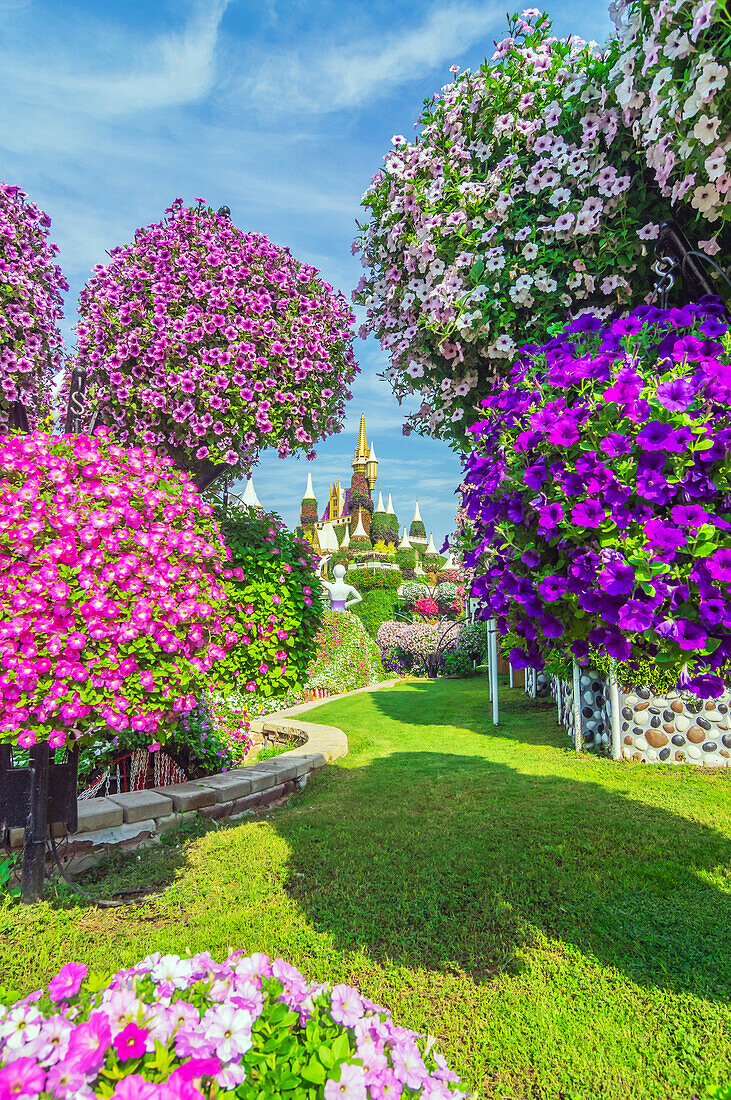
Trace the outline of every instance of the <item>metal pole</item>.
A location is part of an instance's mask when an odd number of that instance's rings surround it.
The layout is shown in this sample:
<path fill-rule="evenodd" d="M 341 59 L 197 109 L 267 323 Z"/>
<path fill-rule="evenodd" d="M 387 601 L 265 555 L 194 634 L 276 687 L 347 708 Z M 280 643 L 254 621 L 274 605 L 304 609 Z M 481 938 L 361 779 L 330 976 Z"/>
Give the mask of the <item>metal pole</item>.
<path fill-rule="evenodd" d="M 490 621 L 486 621 L 485 624 L 487 640 L 487 658 L 488 668 L 489 698 L 494 707 L 493 675 L 492 671 L 493 667 L 493 660 L 491 640 L 490 629 Z"/>
<path fill-rule="evenodd" d="M 580 752 L 583 747 L 583 741 L 581 716 L 581 676 L 579 667 L 574 659 L 573 666 L 573 706 L 574 728 L 574 743 L 576 752 Z"/>
<path fill-rule="evenodd" d="M 610 699 L 611 728 L 612 742 L 612 756 L 613 760 L 618 761 L 622 759 L 621 732 L 619 691 L 618 684 L 616 677 L 616 661 L 612 658 L 610 669 L 609 679 Z"/>
<path fill-rule="evenodd" d="M 514 688 L 514 672 L 512 664 L 508 658 L 509 668 L 509 684 L 510 688 Z"/>
<path fill-rule="evenodd" d="M 31 904 L 40 900 L 43 890 L 45 864 L 50 757 L 49 745 L 46 741 L 32 746 L 29 753 L 31 774 L 30 805 L 25 830 L 21 884 L 21 899 L 23 903 Z"/>
<path fill-rule="evenodd" d="M 493 724 L 498 726 L 499 717 L 498 680 L 497 657 L 497 627 L 496 620 L 492 619 L 490 622 L 490 649 L 492 656 L 492 669 L 493 687 L 492 702 Z"/>

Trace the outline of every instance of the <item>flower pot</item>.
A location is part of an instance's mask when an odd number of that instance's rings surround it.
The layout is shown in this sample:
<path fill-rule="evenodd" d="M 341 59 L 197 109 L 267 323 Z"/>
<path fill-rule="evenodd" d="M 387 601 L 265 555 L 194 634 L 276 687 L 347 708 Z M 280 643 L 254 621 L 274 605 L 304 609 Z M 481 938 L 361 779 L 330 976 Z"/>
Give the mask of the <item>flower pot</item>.
<path fill-rule="evenodd" d="M 619 689 L 619 730 L 622 755 L 625 759 L 649 763 L 661 762 L 690 764 L 709 767 L 731 767 L 731 690 L 727 690 L 719 699 L 706 699 L 696 703 L 688 692 L 670 691 L 662 695 L 655 695 L 647 688 L 640 687 L 626 693 Z"/>

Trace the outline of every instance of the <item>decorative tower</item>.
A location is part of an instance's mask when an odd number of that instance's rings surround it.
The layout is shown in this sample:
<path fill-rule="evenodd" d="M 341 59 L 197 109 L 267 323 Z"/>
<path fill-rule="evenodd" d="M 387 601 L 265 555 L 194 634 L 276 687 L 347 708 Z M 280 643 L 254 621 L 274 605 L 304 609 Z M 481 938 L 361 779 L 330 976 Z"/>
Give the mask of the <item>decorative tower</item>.
<path fill-rule="evenodd" d="M 413 547 L 421 551 L 425 549 L 427 545 L 425 527 L 420 514 L 418 501 L 417 497 L 415 509 L 414 517 L 409 529 L 410 540 Z"/>
<path fill-rule="evenodd" d="M 386 542 L 388 546 L 396 547 L 399 540 L 399 523 L 393 507 L 391 491 L 389 489 L 388 502 L 386 510 Z"/>
<path fill-rule="evenodd" d="M 372 545 L 369 537 L 364 528 L 360 515 L 358 521 L 356 528 L 351 534 L 349 545 L 350 550 L 355 551 L 366 551 L 371 549 Z"/>
<path fill-rule="evenodd" d="M 312 483 L 311 468 L 308 468 L 308 475 L 305 493 L 301 501 L 300 523 L 305 533 L 314 526 L 318 519 L 317 503 Z"/>
<path fill-rule="evenodd" d="M 340 479 L 335 483 L 331 483 L 330 489 L 329 510 L 329 520 L 334 523 L 340 519 L 342 513 L 341 509 L 343 496 L 340 486 Z"/>
<path fill-rule="evenodd" d="M 369 452 L 367 442 L 365 420 L 364 414 L 361 414 L 359 429 L 358 438 L 352 463 L 354 473 L 359 472 L 366 473 L 366 469 L 369 457 Z"/>
<path fill-rule="evenodd" d="M 377 478 L 377 472 L 378 462 L 375 453 L 373 442 L 371 442 L 368 460 L 366 464 L 366 475 L 370 491 L 374 491 Z"/>
<path fill-rule="evenodd" d="M 387 544 L 388 524 L 382 493 L 379 492 L 378 502 L 371 520 L 370 535 L 371 541 L 375 547 L 378 543 L 382 544 L 378 549 L 383 550 Z"/>
<path fill-rule="evenodd" d="M 248 472 L 246 487 L 242 499 L 243 504 L 256 510 L 257 514 L 263 515 L 263 508 L 259 500 L 254 487 L 252 476 Z"/>
<path fill-rule="evenodd" d="M 355 534 L 355 526 L 359 523 L 363 526 L 365 535 L 369 535 L 373 505 L 368 477 L 369 453 L 366 435 L 365 418 L 361 415 L 358 439 L 352 464 L 353 468 L 353 473 L 351 481 L 350 514 L 351 520 L 350 524 L 351 540 Z"/>

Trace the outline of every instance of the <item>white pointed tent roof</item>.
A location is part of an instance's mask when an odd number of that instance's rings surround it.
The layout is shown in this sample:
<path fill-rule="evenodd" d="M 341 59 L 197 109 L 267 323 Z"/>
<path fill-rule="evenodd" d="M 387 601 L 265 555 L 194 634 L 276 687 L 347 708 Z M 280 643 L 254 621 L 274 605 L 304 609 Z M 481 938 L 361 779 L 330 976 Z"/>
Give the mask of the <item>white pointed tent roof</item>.
<path fill-rule="evenodd" d="M 342 516 L 345 506 L 345 494 L 338 481 L 339 503 L 339 516 Z"/>
<path fill-rule="evenodd" d="M 339 548 L 337 538 L 332 524 L 327 522 L 319 532 L 319 542 L 321 550 L 329 552 L 336 552 Z"/>
<path fill-rule="evenodd" d="M 389 490 L 388 502 L 386 510 L 386 515 L 395 515 L 394 508 L 393 508 L 391 492 Z"/>
<path fill-rule="evenodd" d="M 345 532 L 340 544 L 340 548 L 343 549 L 349 547 L 350 543 L 350 532 L 348 527 L 346 526 Z"/>
<path fill-rule="evenodd" d="M 370 447 L 369 457 L 368 461 L 376 461 L 376 456 L 373 442 L 371 442 Z"/>
<path fill-rule="evenodd" d="M 433 541 L 433 532 L 430 531 L 430 535 L 428 544 L 425 553 L 437 555 L 437 551 Z"/>
<path fill-rule="evenodd" d="M 260 508 L 262 507 L 256 493 L 250 473 L 247 477 L 247 484 L 242 499 L 243 503 L 248 506 L 256 508 Z"/>
<path fill-rule="evenodd" d="M 363 526 L 362 519 L 362 515 L 359 510 L 358 517 L 358 522 L 357 526 L 355 530 L 352 534 L 352 538 L 353 537 L 361 536 L 359 537 L 367 538 L 367 534 Z"/>
<path fill-rule="evenodd" d="M 382 491 L 379 491 L 379 494 L 377 506 L 374 512 L 382 513 L 385 511 L 383 503 Z"/>
<path fill-rule="evenodd" d="M 416 500 L 414 517 L 413 522 L 422 521 L 423 523 L 420 513 L 419 509 L 418 498 Z"/>
<path fill-rule="evenodd" d="M 315 495 L 312 483 L 311 468 L 308 467 L 308 471 L 307 484 L 305 492 L 303 499 L 315 499 Z"/>
<path fill-rule="evenodd" d="M 398 548 L 407 550 L 412 548 L 410 541 L 409 542 L 408 530 L 406 525 L 404 525 L 404 532 L 403 537 L 400 543 Z"/>
<path fill-rule="evenodd" d="M 443 568 L 445 571 L 452 570 L 456 570 L 460 568 L 459 564 L 454 558 L 451 548 L 447 557 L 446 563 L 445 561 Z"/>

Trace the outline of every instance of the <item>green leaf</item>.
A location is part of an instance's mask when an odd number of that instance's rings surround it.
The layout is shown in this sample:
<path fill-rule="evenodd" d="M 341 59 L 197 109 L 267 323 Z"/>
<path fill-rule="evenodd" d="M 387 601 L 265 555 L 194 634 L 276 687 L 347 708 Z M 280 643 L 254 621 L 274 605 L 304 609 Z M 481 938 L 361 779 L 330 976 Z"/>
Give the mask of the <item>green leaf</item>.
<path fill-rule="evenodd" d="M 350 1042 L 348 1034 L 343 1032 L 336 1039 L 332 1046 L 332 1054 L 337 1061 L 341 1061 L 349 1056 L 350 1052 Z"/>
<path fill-rule="evenodd" d="M 715 543 L 711 542 L 708 542 L 693 550 L 694 556 L 706 557 L 713 553 L 717 548 Z"/>
<path fill-rule="evenodd" d="M 321 1044 L 318 1050 L 318 1057 L 327 1070 L 334 1067 L 335 1061 L 331 1049 L 325 1044 Z"/>
<path fill-rule="evenodd" d="M 327 1075 L 324 1067 L 315 1057 L 301 1070 L 301 1076 L 306 1080 L 318 1085 L 324 1083 Z"/>

